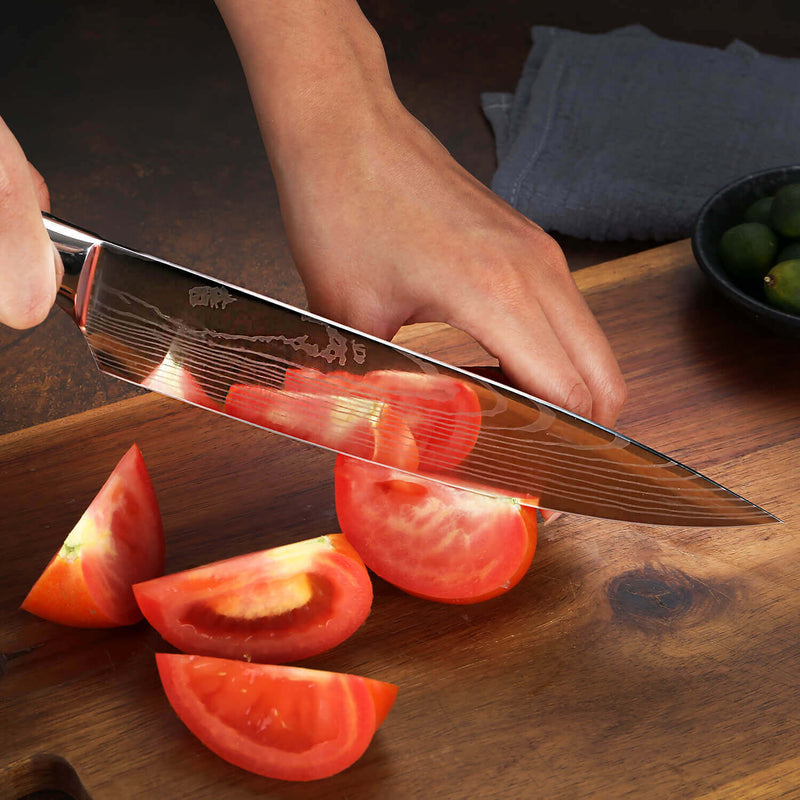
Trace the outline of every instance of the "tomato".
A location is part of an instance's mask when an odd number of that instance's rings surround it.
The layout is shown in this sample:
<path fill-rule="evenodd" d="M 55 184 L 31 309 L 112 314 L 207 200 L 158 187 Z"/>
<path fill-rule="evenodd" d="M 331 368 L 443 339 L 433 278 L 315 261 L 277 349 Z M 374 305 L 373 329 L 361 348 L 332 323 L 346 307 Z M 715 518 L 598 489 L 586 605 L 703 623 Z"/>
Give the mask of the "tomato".
<path fill-rule="evenodd" d="M 306 368 L 287 370 L 284 382 L 285 389 L 310 393 L 335 392 L 342 387 L 360 397 L 378 399 L 389 402 L 407 423 L 417 443 L 420 470 L 445 473 L 461 463 L 472 449 L 480 432 L 481 408 L 476 392 L 465 382 L 449 375 L 377 370 L 358 377 L 338 370 L 325 374 Z"/>
<path fill-rule="evenodd" d="M 218 409 L 218 405 L 211 399 L 193 375 L 174 360 L 169 351 L 162 361 L 142 382 L 142 386 L 156 392 L 181 399 L 199 406 Z"/>
<path fill-rule="evenodd" d="M 231 387 L 225 402 L 225 412 L 229 414 L 279 432 L 362 458 L 372 459 L 401 468 L 415 469 L 418 462 L 417 445 L 406 423 L 388 403 L 376 399 L 282 390 L 252 385 L 237 384 Z"/>
<path fill-rule="evenodd" d="M 526 572 L 533 558 L 537 537 L 536 508 L 524 506 L 517 498 L 485 495 L 465 489 L 446 486 L 418 475 L 410 475 L 385 467 L 339 456 L 335 468 L 335 503 L 341 529 L 369 568 L 386 580 L 411 594 L 435 600 L 456 603 L 475 602 L 502 594 L 516 584 Z"/>
<path fill-rule="evenodd" d="M 273 663 L 299 660 L 325 651 L 340 643 L 360 627 L 369 614 L 373 596 L 371 580 L 362 560 L 342 534 L 335 534 L 232 558 L 134 585 L 134 593 L 144 615 L 165 640 L 184 652 Z"/>
<path fill-rule="evenodd" d="M 162 683 L 170 704 L 191 732 L 213 752 L 236 766 L 264 776 L 286 780 L 308 781 L 328 777 L 353 764 L 366 750 L 376 730 L 388 713 L 397 695 L 397 686 L 360 676 L 286 666 L 266 665 L 209 657 L 158 653 L 156 659 Z"/>
<path fill-rule="evenodd" d="M 109 627 L 132 624 L 142 619 L 132 591 L 132 584 L 164 574 L 165 542 L 162 522 L 155 493 L 140 451 L 135 444 L 125 454 L 23 601 L 22 608 L 41 617 L 60 624 L 82 627 Z"/>

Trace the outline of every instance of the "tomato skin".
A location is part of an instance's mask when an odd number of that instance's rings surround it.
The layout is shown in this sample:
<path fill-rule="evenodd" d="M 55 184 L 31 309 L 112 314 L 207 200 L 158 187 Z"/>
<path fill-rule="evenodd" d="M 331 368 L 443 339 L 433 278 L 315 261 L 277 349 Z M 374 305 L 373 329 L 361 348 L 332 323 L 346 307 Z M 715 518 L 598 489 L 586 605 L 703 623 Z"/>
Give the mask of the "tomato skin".
<path fill-rule="evenodd" d="M 388 713 L 397 695 L 397 686 L 359 676 L 286 666 L 254 664 L 233 660 L 176 654 L 157 653 L 156 658 L 162 684 L 170 704 L 189 730 L 207 747 L 222 758 L 243 769 L 271 778 L 295 781 L 311 781 L 331 776 L 350 766 L 366 751 L 378 726 Z"/>
<path fill-rule="evenodd" d="M 363 398 L 313 392 L 299 392 L 245 384 L 237 384 L 230 387 L 224 409 L 227 414 L 268 428 L 272 430 L 361 458 L 372 459 L 401 468 L 415 469 L 418 463 L 418 452 L 416 442 L 403 418 L 386 402 L 373 398 Z"/>
<path fill-rule="evenodd" d="M 339 456 L 335 468 L 335 497 L 337 514 L 342 531 L 373 572 L 410 594 L 437 601 L 455 603 L 474 603 L 502 594 L 519 582 L 531 564 L 537 541 L 536 508 L 524 506 L 517 498 L 485 495 L 444 485 L 418 475 L 409 475 L 389 468 Z"/>
<path fill-rule="evenodd" d="M 479 435 L 481 422 L 481 407 L 477 395 L 467 383 L 450 375 L 378 370 L 359 376 L 340 371 L 321 373 L 308 368 L 299 368 L 286 371 L 284 389 L 309 393 L 334 393 L 343 389 L 358 397 L 378 399 L 388 402 L 406 422 L 417 443 L 420 469 L 424 471 L 446 473 L 461 463 L 471 451 Z M 399 466 L 395 463 L 383 462 L 390 466 Z"/>
<path fill-rule="evenodd" d="M 234 658 L 278 664 L 303 659 L 331 649 L 354 633 L 365 621 L 370 611 L 373 597 L 372 583 L 364 563 L 342 534 L 333 534 L 314 539 L 235 557 L 134 585 L 134 593 L 142 613 L 164 639 L 182 651 L 200 655 Z"/>
<path fill-rule="evenodd" d="M 140 451 L 135 444 L 125 454 L 23 601 L 22 608 L 40 617 L 60 624 L 78 627 L 97 628 L 129 625 L 138 622 L 142 617 L 133 595 L 132 584 L 163 574 L 165 559 L 165 542 L 162 521 L 155 492 Z"/>

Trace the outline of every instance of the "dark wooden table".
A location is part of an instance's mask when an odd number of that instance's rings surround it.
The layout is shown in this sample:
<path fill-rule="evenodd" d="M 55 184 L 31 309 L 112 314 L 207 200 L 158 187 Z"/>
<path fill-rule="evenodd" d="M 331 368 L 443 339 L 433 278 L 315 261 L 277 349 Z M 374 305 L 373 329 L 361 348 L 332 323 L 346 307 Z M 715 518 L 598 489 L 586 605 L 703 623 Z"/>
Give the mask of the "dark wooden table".
<path fill-rule="evenodd" d="M 160 797 L 223 798 L 598 798 L 788 798 L 800 795 L 800 572 L 800 508 L 796 488 L 800 467 L 800 375 L 797 344 L 780 341 L 739 320 L 708 288 L 685 241 L 580 271 L 575 276 L 616 349 L 632 390 L 620 430 L 697 468 L 782 517 L 784 525 L 722 530 L 650 527 L 568 517 L 544 528 L 531 570 L 512 592 L 482 604 L 457 608 L 414 599 L 376 579 L 374 611 L 362 629 L 337 649 L 306 662 L 309 666 L 366 674 L 399 684 L 398 702 L 365 756 L 354 767 L 326 781 L 304 785 L 284 784 L 252 776 L 219 760 L 189 734 L 168 706 L 159 684 L 152 654 L 166 646 L 145 622 L 121 631 L 79 631 L 46 623 L 18 610 L 20 600 L 122 453 L 133 440 L 141 446 L 158 492 L 167 529 L 168 571 L 334 530 L 331 455 L 151 394 L 131 398 L 0 436 L 0 526 L 7 546 L 0 572 L 0 649 L 7 657 L 0 687 L 0 799 L 8 800 L 38 789 L 62 789 L 94 800 Z M 437 325 L 405 330 L 402 341 L 456 363 L 477 357 L 474 344 Z"/>

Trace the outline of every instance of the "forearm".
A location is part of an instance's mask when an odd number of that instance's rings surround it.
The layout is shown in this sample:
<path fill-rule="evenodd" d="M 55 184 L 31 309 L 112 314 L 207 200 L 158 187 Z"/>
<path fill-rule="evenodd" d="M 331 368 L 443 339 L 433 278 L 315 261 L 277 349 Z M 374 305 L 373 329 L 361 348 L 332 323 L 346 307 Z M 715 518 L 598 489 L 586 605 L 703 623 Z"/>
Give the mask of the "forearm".
<path fill-rule="evenodd" d="M 319 136 L 321 126 L 325 127 L 327 146 L 338 139 L 344 141 L 355 120 L 374 114 L 389 113 L 397 105 L 380 40 L 354 0 L 266 0 L 260 3 L 249 0 L 216 0 L 243 66 L 263 138 L 274 167 L 280 172 L 282 158 L 296 157 L 298 148 L 314 148 L 324 145 Z"/>
<path fill-rule="evenodd" d="M 560 248 L 543 230 L 511 208 L 457 164 L 432 134 L 401 105 L 392 87 L 381 43 L 354 0 L 217 0 L 242 62 L 280 196 L 281 211 L 295 263 L 304 281 L 310 310 L 388 340 L 404 323 L 442 321 L 466 331 L 499 359 L 506 372 L 522 389 L 612 426 L 625 395 L 624 382 L 611 350 L 576 287 Z"/>

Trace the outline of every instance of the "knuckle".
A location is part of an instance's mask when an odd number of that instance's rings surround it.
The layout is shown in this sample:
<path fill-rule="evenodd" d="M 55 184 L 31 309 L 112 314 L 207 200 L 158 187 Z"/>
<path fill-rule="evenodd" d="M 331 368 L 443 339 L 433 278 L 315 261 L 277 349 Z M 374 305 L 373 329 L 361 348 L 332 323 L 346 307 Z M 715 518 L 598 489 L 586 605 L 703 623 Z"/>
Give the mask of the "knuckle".
<path fill-rule="evenodd" d="M 8 168 L 7 164 L 0 160 L 0 207 L 6 208 L 10 206 L 15 202 L 18 190 L 16 176 L 13 170 Z"/>
<path fill-rule="evenodd" d="M 611 405 L 618 410 L 624 405 L 628 397 L 628 387 L 621 373 L 617 373 L 608 386 L 607 392 Z"/>
<path fill-rule="evenodd" d="M 564 396 L 564 408 L 574 413 L 584 417 L 589 418 L 591 414 L 593 406 L 593 401 L 591 393 L 589 389 L 584 382 L 580 380 L 576 380 L 567 390 Z"/>
<path fill-rule="evenodd" d="M 542 231 L 537 231 L 535 238 L 535 245 L 539 259 L 548 267 L 555 272 L 560 273 L 568 273 L 569 270 L 565 254 L 558 243 L 549 235 Z"/>
<path fill-rule="evenodd" d="M 598 422 L 609 427 L 613 427 L 628 396 L 628 389 L 620 371 L 617 370 L 607 377 L 595 388 L 595 400 L 593 406 Z"/>
<path fill-rule="evenodd" d="M 520 262 L 530 266 L 532 258 L 538 265 L 540 269 L 556 274 L 567 274 L 569 270 L 565 254 L 556 240 L 539 226 L 524 218 L 525 225 L 518 230 L 518 242 L 523 252 L 520 258 Z"/>
<path fill-rule="evenodd" d="M 50 194 L 48 186 L 42 175 L 30 164 L 28 164 L 30 175 L 38 202 L 41 210 L 47 211 L 50 207 Z"/>

